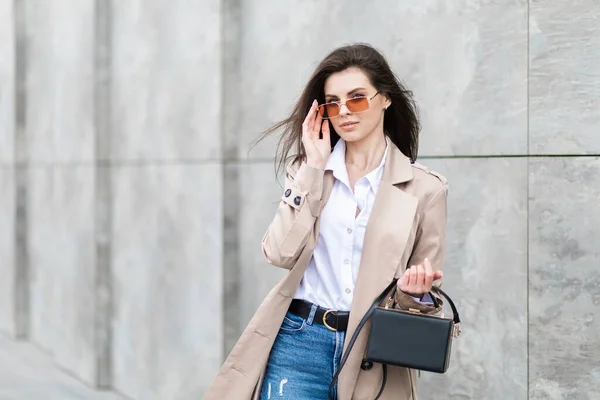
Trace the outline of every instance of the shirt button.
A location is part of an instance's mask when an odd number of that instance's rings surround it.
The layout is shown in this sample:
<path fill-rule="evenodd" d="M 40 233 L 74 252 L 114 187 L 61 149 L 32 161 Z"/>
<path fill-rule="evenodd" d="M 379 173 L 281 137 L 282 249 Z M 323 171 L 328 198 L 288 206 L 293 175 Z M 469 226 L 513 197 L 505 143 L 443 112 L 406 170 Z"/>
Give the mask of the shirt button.
<path fill-rule="evenodd" d="M 345 289 L 345 293 L 350 294 L 351 293 L 351 289 L 347 288 Z"/>
<path fill-rule="evenodd" d="M 350 228 L 348 228 L 347 231 L 348 234 L 351 234 L 352 233 L 352 229 Z"/>
<path fill-rule="evenodd" d="M 348 259 L 344 259 L 344 264 L 347 264 L 345 265 L 349 264 L 350 260 Z"/>

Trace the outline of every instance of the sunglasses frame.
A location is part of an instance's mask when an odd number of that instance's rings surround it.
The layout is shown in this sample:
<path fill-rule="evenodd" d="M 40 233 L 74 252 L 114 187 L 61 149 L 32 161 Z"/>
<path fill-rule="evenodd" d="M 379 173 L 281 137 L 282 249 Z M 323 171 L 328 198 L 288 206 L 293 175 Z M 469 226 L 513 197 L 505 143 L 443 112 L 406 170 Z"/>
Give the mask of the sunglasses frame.
<path fill-rule="evenodd" d="M 349 111 L 353 113 L 358 113 L 366 111 L 370 109 L 370 104 L 371 100 L 377 96 L 380 92 L 378 91 L 370 98 L 366 96 L 356 97 L 345 100 L 344 104 L 345 104 Z M 357 99 L 363 99 L 363 98 L 367 100 L 369 106 L 364 110 L 356 112 L 350 110 L 347 103 L 350 101 Z M 321 116 L 323 120 L 328 120 L 339 117 L 340 112 L 336 115 L 332 117 L 326 116 L 321 115 L 321 110 L 324 109 L 327 105 L 334 104 L 338 105 L 340 111 L 341 111 L 342 101 L 329 101 L 331 102 L 324 103 L 318 106 L 318 111 Z M 323 110 L 323 115 L 325 112 Z"/>

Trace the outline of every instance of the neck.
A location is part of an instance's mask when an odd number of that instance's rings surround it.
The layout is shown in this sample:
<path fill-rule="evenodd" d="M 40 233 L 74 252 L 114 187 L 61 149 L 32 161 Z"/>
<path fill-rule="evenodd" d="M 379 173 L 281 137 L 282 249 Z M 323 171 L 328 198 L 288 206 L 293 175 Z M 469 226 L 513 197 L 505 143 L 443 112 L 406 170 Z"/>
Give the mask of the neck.
<path fill-rule="evenodd" d="M 385 134 L 381 133 L 382 134 L 372 134 L 360 141 L 352 142 L 346 142 L 346 150 L 345 159 L 347 165 L 351 165 L 360 170 L 373 170 L 379 165 L 385 152 L 386 144 Z"/>

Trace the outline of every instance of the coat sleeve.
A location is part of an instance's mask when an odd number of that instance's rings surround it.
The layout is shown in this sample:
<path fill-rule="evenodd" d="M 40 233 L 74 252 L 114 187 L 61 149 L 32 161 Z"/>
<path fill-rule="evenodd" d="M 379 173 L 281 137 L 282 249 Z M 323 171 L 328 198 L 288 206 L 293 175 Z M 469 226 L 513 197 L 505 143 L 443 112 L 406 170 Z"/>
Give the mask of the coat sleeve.
<path fill-rule="evenodd" d="M 267 261 L 273 265 L 287 269 L 292 268 L 305 246 L 310 233 L 314 229 L 316 219 L 319 215 L 321 208 L 324 172 L 323 170 L 310 167 L 306 163 L 302 163 L 296 173 L 292 175 L 292 168 L 288 168 L 286 173 L 284 190 L 274 218 L 262 240 L 262 251 Z"/>
<path fill-rule="evenodd" d="M 430 199 L 422 211 L 422 215 L 417 230 L 415 242 L 408 266 L 423 264 L 425 258 L 429 259 L 434 270 L 443 270 L 444 264 L 445 252 L 447 210 L 447 201 L 448 185 L 444 182 L 439 190 Z M 442 311 L 435 308 L 417 301 L 406 293 L 401 292 L 398 287 L 396 294 L 396 303 L 399 308 L 404 309 L 412 308 L 417 309 L 424 313 L 433 314 Z M 434 286 L 441 287 L 441 279 L 434 282 Z M 440 304 L 443 304 L 442 299 L 437 295 L 435 295 Z"/>

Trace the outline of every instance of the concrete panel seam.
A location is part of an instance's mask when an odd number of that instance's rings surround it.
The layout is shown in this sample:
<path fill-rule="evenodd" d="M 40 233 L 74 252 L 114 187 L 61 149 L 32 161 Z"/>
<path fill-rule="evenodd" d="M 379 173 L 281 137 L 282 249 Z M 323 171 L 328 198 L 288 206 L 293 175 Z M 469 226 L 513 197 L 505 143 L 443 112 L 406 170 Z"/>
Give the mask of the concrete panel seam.
<path fill-rule="evenodd" d="M 224 160 L 215 158 L 209 159 L 178 159 L 170 160 L 150 159 L 138 160 L 132 159 L 116 160 L 112 160 L 101 158 L 91 161 L 37 161 L 17 162 L 13 164 L 4 163 L 0 163 L 0 165 L 9 165 L 12 167 L 29 167 L 33 168 L 46 167 L 71 167 L 75 168 L 84 167 L 93 167 L 97 165 L 108 167 L 114 166 L 118 167 L 123 166 L 166 166 L 173 165 L 177 166 L 182 165 L 209 165 L 220 164 Z M 109 143 L 109 138 L 101 138 L 105 143 Z M 102 143 L 100 147 L 106 147 Z M 100 148 L 97 144 L 95 147 Z"/>
<path fill-rule="evenodd" d="M 499 159 L 522 158 L 567 158 L 590 157 L 596 157 L 600 156 L 600 154 L 591 154 L 587 153 L 585 154 L 540 154 L 518 155 L 513 155 L 509 154 L 503 155 L 458 155 L 446 156 L 442 155 L 436 156 L 420 156 L 417 160 L 430 159 Z"/>
<path fill-rule="evenodd" d="M 96 387 L 101 388 L 110 388 L 112 384 L 112 338 L 111 323 L 113 315 L 113 300 L 111 259 L 112 223 L 112 212 L 111 169 L 103 165 L 100 160 L 108 158 L 110 150 L 110 82 L 111 26 L 111 2 L 103 0 L 95 0 L 94 53 L 94 94 L 95 166 L 94 170 L 95 176 L 95 277 L 95 317 L 94 344 L 96 375 Z"/>
<path fill-rule="evenodd" d="M 28 170 L 25 163 L 25 168 L 15 168 L 15 288 L 15 334 L 18 339 L 28 339 L 30 327 L 30 294 L 29 279 L 30 273 L 28 241 Z M 25 18 L 25 0 L 14 0 L 15 58 L 15 105 L 14 158 L 16 163 L 27 160 L 26 120 L 27 104 L 26 84 L 27 76 L 27 36 Z"/>
<path fill-rule="evenodd" d="M 242 6 L 240 0 L 225 0 L 221 3 L 223 7 L 221 13 L 222 63 L 221 146 L 223 206 L 223 304 L 223 345 L 222 356 L 228 354 L 240 334 L 240 284 L 241 268 L 239 234 L 240 205 L 238 201 L 239 183 L 239 174 L 237 170 L 231 163 L 236 162 L 239 144 L 237 139 L 239 124 L 238 112 L 239 108 L 239 82 L 241 34 L 241 18 Z"/>
<path fill-rule="evenodd" d="M 527 394 L 529 399 L 530 387 L 530 367 L 529 358 L 530 354 L 529 331 L 529 302 L 530 270 L 529 266 L 530 262 L 530 242 L 530 225 L 529 221 L 530 217 L 530 188 L 531 184 L 530 179 L 530 160 L 528 157 L 526 168 L 527 180 L 526 227 L 526 238 L 527 236 L 526 251 L 527 256 L 526 263 L 527 270 L 526 273 L 527 284 L 526 297 L 527 304 L 526 309 L 526 354 L 527 366 L 526 370 Z M 527 1 L 526 11 L 527 19 L 527 47 L 526 51 L 527 57 L 527 68 L 526 75 L 527 85 L 526 92 L 527 96 L 526 103 L 526 125 L 527 138 L 526 140 L 527 154 L 531 155 L 530 146 L 530 66 L 530 26 L 531 22 L 530 17 L 530 2 Z"/>
<path fill-rule="evenodd" d="M 155 159 L 137 160 L 132 159 L 126 160 L 110 160 L 101 158 L 91 162 L 80 161 L 66 162 L 17 162 L 14 164 L 0 163 L 0 167 L 13 168 L 41 168 L 64 167 L 86 167 L 99 166 L 107 168 L 112 167 L 141 167 L 164 166 L 195 166 L 216 165 L 220 164 L 225 165 L 253 165 L 258 164 L 273 163 L 273 158 L 256 158 L 248 159 L 226 158 L 196 159 L 186 159 L 164 160 Z M 509 154 L 501 155 L 437 155 L 420 156 L 417 160 L 458 159 L 499 159 L 522 158 L 571 158 L 590 157 L 588 158 L 600 157 L 600 153 L 583 153 L 579 154 L 545 154 L 513 155 Z M 108 142 L 108 138 L 102 138 L 103 141 Z"/>

